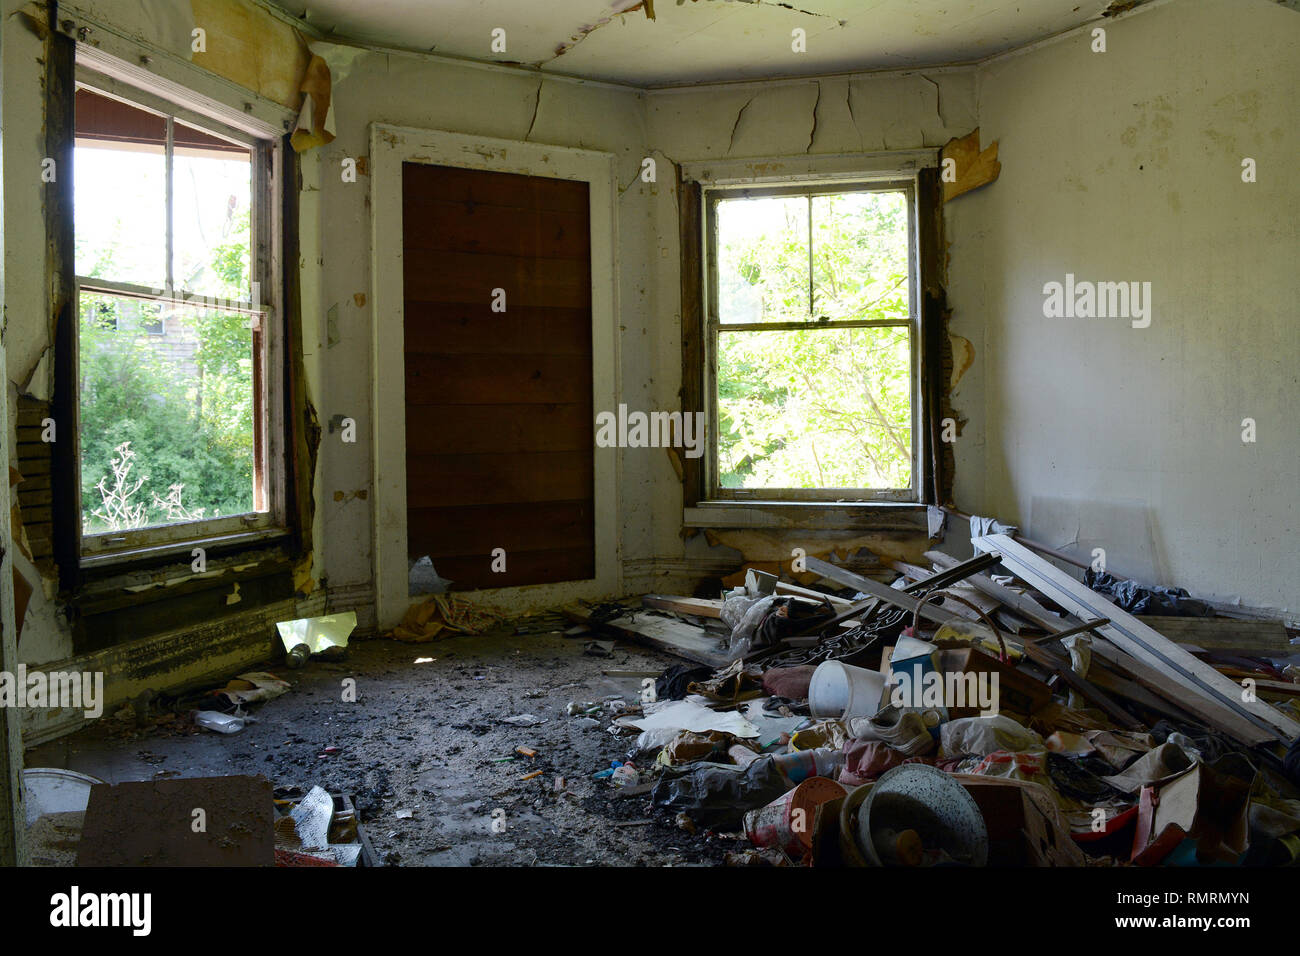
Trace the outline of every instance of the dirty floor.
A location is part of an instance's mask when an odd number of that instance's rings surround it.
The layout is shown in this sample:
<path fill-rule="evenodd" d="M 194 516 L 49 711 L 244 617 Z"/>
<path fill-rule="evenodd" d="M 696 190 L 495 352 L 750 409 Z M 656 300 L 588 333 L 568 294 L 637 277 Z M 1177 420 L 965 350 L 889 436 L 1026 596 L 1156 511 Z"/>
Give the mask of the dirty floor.
<path fill-rule="evenodd" d="M 650 811 L 648 795 L 629 796 L 590 775 L 625 757 L 633 738 L 611 736 L 606 716 L 599 724 L 566 714 L 566 705 L 617 695 L 635 701 L 642 678 L 611 676 L 604 671 L 659 672 L 680 660 L 620 641 L 609 659 L 583 655 L 584 640 L 553 634 L 490 634 L 413 645 L 384 640 L 354 641 L 344 662 L 311 661 L 303 670 L 285 670 L 277 660 L 248 669 L 269 671 L 293 683 L 293 691 L 249 710 L 258 720 L 232 736 L 188 729 L 138 728 L 133 721 L 108 718 L 83 731 L 27 751 L 27 767 L 63 767 L 113 782 L 183 776 L 263 774 L 278 788 L 323 786 L 332 792 L 352 794 L 380 861 L 400 866 L 713 865 L 738 844 L 735 836 L 691 835 L 676 826 L 669 815 Z M 500 721 L 522 713 L 545 719 L 539 726 L 515 727 Z M 356 703 L 343 702 L 346 678 L 356 679 Z M 520 745 L 536 751 L 535 759 L 514 754 Z M 529 780 L 520 779 L 538 769 L 544 773 Z M 561 776 L 568 794 L 554 788 Z"/>

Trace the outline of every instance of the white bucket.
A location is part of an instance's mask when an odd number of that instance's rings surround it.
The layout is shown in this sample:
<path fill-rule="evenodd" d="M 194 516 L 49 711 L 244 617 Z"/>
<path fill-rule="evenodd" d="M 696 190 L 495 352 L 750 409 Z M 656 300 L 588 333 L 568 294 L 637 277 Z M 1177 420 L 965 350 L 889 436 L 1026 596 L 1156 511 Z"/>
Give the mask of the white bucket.
<path fill-rule="evenodd" d="M 815 717 L 842 719 L 873 716 L 879 711 L 886 684 L 886 676 L 878 672 L 833 661 L 826 661 L 818 666 L 812 677 L 809 692 L 810 713 Z"/>

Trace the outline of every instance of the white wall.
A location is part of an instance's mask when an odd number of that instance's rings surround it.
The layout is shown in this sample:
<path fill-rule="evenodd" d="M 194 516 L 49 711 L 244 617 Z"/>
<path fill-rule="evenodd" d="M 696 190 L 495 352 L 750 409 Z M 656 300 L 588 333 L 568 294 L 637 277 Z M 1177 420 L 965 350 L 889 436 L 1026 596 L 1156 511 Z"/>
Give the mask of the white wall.
<path fill-rule="evenodd" d="M 645 410 L 678 408 L 681 379 L 677 204 L 672 163 L 716 157 L 771 157 L 934 147 L 981 124 L 984 142 L 1001 140 L 1001 180 L 955 201 L 947 209 L 953 332 L 973 343 L 974 364 L 957 385 L 954 404 L 969 420 L 957 445 L 957 505 L 1015 522 L 1047 543 L 1105 547 L 1115 569 L 1207 593 L 1297 608 L 1296 514 L 1297 419 L 1291 407 L 1296 383 L 1296 133 L 1288 123 L 1298 76 L 1294 55 L 1300 17 L 1266 0 L 1179 0 L 1107 23 L 1108 53 L 1092 54 L 1086 31 L 976 68 L 945 69 L 646 93 L 403 55 L 363 53 L 334 88 L 338 140 L 304 157 L 302 204 L 304 339 L 310 395 L 324 429 L 334 414 L 355 417 L 363 437 L 370 426 L 370 310 L 353 297 L 370 289 L 368 178 L 342 183 L 339 160 L 366 154 L 369 123 L 378 122 L 613 151 L 622 191 L 618 225 L 620 401 Z M 6 267 L 10 396 L 48 343 L 38 162 L 43 155 L 39 40 L 12 19 L 4 37 Z M 346 446 L 325 431 L 318 475 L 315 574 L 344 600 L 366 602 L 371 582 L 372 499 L 353 496 L 370 483 L 369 439 Z M 681 542 L 681 488 L 661 448 L 620 451 L 622 549 L 629 590 L 645 589 L 663 571 L 685 572 L 708 554 L 701 538 Z M 1137 330 L 1118 320 L 1043 319 L 1041 285 L 1068 272 L 1084 279 L 1151 280 L 1156 302 L 1151 328 Z M 71 640 L 39 592 L 28 615 L 21 653 L 31 663 L 67 656 Z M 126 0 L 95 0 L 99 14 L 141 34 Z M 1259 443 L 1242 445 L 1239 422 L 1248 415 L 1258 421 Z M 643 183 L 637 175 L 644 155 L 658 159 L 658 183 Z M 1259 183 L 1240 183 L 1241 156 L 1259 161 Z M 336 306 L 341 342 L 327 346 L 324 322 Z M 4 0 L 5 16 L 23 4 Z"/>
<path fill-rule="evenodd" d="M 957 446 L 956 497 L 959 507 L 1019 523 L 1032 539 L 1082 552 L 1103 547 L 1113 571 L 1211 596 L 1300 610 L 1297 467 L 1300 462 L 1300 418 L 1296 412 L 1300 277 L 1296 264 L 1300 183 L 1296 176 L 1295 94 L 1300 85 L 1300 15 L 1267 0 L 1181 0 L 1107 23 L 1107 52 L 1092 53 L 1089 30 L 989 63 L 979 71 L 979 115 L 983 141 L 1000 140 L 1001 179 L 948 205 L 952 331 L 973 340 L 977 362 L 956 390 L 954 402 L 970 419 Z M 1043 316 L 1043 285 L 1068 273 L 1080 280 L 1151 281 L 1154 306 L 1150 328 L 1136 329 L 1123 319 L 1048 319 Z M 1258 423 L 1258 443 L 1243 444 L 1241 422 L 1249 416 Z M 1258 183 L 1242 183 L 1242 157 L 1258 161 Z"/>

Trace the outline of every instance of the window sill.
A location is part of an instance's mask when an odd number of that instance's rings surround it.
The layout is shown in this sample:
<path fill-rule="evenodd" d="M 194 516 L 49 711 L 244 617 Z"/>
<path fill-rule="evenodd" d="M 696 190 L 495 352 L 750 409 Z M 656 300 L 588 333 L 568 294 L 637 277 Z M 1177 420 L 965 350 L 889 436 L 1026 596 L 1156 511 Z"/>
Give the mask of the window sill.
<path fill-rule="evenodd" d="M 190 540 L 82 556 L 79 563 L 83 571 L 94 571 L 120 568 L 127 570 L 134 565 L 142 565 L 182 556 L 189 558 L 194 548 L 202 548 L 206 551 L 227 551 L 273 544 L 289 536 L 289 532 L 281 528 L 267 528 Z"/>
<path fill-rule="evenodd" d="M 788 529 L 894 531 L 928 533 L 927 506 L 919 503 L 886 501 L 856 502 L 812 501 L 804 502 L 750 500 L 716 500 L 700 502 L 697 506 L 684 509 L 683 522 L 686 527 L 711 528 Z"/>

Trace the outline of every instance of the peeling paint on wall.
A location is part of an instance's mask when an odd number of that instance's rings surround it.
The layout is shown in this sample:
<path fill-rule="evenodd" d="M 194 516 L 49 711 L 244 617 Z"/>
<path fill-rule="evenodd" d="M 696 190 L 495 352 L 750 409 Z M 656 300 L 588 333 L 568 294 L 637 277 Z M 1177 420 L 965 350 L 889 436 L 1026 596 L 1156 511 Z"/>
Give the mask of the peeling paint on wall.
<path fill-rule="evenodd" d="M 975 351 L 972 341 L 962 336 L 949 332 L 949 338 L 952 349 L 953 365 L 949 389 L 954 391 L 958 383 L 974 362 L 975 356 Z"/>
<path fill-rule="evenodd" d="M 979 137 L 979 127 L 966 136 L 953 139 L 945 146 L 941 154 L 942 164 L 943 200 L 947 202 L 970 191 L 993 182 L 998 178 L 1001 166 L 998 157 L 998 144 L 996 140 L 981 152 Z"/>

